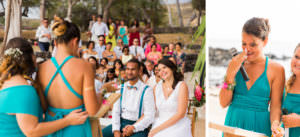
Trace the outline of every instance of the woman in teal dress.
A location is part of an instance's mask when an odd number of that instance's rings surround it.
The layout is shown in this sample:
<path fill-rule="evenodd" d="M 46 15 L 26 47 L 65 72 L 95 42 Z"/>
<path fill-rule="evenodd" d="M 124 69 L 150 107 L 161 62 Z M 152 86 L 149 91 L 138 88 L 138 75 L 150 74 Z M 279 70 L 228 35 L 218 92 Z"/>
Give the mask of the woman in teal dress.
<path fill-rule="evenodd" d="M 33 82 L 35 87 L 38 87 L 38 84 L 34 83 L 30 77 L 36 69 L 35 59 L 31 45 L 25 39 L 21 38 L 14 38 L 9 41 L 7 45 L 4 49 L 4 53 L 1 55 L 0 74 L 0 133 L 0 137 L 14 137 L 37 136 L 43 136 L 54 132 L 58 130 L 66 127 L 70 125 L 80 124 L 84 123 L 88 115 L 84 112 L 78 112 L 81 110 L 76 110 L 62 119 L 57 121 L 49 122 L 42 122 L 42 118 L 43 112 L 42 105 L 45 106 L 45 101 L 42 95 L 32 86 L 28 83 L 28 79 L 32 84 Z"/>
<path fill-rule="evenodd" d="M 89 115 L 93 115 L 97 112 L 100 107 L 99 101 L 97 101 L 96 94 L 94 86 L 94 74 L 93 66 L 88 62 L 82 59 L 73 56 L 77 56 L 78 44 L 80 37 L 80 31 L 76 25 L 67 21 L 57 20 L 57 22 L 52 26 L 52 30 L 56 37 L 55 39 L 57 50 L 57 54 L 49 60 L 39 65 L 38 77 L 41 87 L 44 91 L 45 96 L 49 104 L 49 106 L 45 115 L 45 121 L 53 121 L 61 119 L 75 109 L 79 109 L 86 110 Z M 88 119 L 83 124 L 74 126 L 69 126 L 56 132 L 47 136 L 51 137 L 92 137 L 91 127 Z"/>
<path fill-rule="evenodd" d="M 268 35 L 270 31 L 269 23 L 267 19 L 253 17 L 244 24 L 242 34 L 242 46 L 243 52 L 233 58 L 229 64 L 223 86 L 220 92 L 220 103 L 223 108 L 229 106 L 225 121 L 225 125 L 244 129 L 264 134 L 268 136 L 275 135 L 277 137 L 283 135 L 283 130 L 280 126 L 281 106 L 281 102 L 285 79 L 284 74 L 284 68 L 280 65 L 269 59 L 263 53 L 263 49 L 266 45 L 268 41 Z M 249 81 L 244 80 L 239 69 L 243 65 L 249 77 Z M 270 105 L 270 111 L 268 108 Z"/>
<path fill-rule="evenodd" d="M 289 128 L 289 137 L 299 137 L 300 135 L 300 87 L 300 71 L 299 67 L 300 63 L 300 45 L 299 43 L 294 52 L 294 56 L 292 57 L 291 64 L 292 75 L 287 82 L 286 89 L 287 89 L 287 93 L 284 99 L 283 107 L 282 108 L 287 110 L 288 111 L 288 115 L 283 115 L 282 118 L 283 123 L 285 128 Z"/>
<path fill-rule="evenodd" d="M 129 42 L 128 44 L 128 31 L 127 26 L 125 26 L 124 20 L 121 20 L 120 25 L 118 28 L 118 39 L 122 39 L 123 43 L 123 44 L 128 46 Z"/>

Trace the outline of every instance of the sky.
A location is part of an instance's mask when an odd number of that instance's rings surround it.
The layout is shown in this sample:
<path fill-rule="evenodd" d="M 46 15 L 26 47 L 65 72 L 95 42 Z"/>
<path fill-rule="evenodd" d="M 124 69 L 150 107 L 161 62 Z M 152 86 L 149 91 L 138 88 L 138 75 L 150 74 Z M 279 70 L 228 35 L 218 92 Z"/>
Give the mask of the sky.
<path fill-rule="evenodd" d="M 207 37 L 208 41 L 216 39 L 231 39 L 240 40 L 242 28 L 245 22 L 249 19 L 253 17 L 259 17 L 268 18 L 271 27 L 271 31 L 269 37 L 269 41 L 284 42 L 300 42 L 300 20 L 299 16 L 300 12 L 300 0 L 207 0 L 207 8 L 206 6 L 207 20 L 206 24 L 207 26 Z"/>

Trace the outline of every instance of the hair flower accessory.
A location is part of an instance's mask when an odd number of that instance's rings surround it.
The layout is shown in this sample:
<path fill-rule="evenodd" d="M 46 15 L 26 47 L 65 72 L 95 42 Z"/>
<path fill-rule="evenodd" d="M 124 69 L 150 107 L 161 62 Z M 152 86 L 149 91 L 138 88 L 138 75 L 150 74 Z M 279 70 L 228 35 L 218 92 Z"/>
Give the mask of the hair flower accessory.
<path fill-rule="evenodd" d="M 20 57 L 23 53 L 19 48 L 10 48 L 6 50 L 5 49 L 4 55 L 6 56 L 10 56 L 14 58 L 16 58 Z"/>

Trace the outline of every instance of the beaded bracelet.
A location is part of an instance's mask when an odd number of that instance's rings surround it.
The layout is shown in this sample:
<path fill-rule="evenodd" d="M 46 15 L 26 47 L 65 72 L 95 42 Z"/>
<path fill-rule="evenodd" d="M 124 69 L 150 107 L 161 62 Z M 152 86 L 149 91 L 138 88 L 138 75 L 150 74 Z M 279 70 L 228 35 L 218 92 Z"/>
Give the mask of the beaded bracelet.
<path fill-rule="evenodd" d="M 226 82 L 226 77 L 225 75 L 223 84 L 222 89 L 224 89 L 228 90 L 233 91 L 236 84 L 235 81 L 233 83 L 229 84 Z"/>

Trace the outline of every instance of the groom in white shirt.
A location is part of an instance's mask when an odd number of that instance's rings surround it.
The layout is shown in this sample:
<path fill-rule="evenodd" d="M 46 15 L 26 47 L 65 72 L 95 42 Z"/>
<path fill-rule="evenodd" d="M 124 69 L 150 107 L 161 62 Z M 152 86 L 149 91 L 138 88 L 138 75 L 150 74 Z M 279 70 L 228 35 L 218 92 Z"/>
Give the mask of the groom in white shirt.
<path fill-rule="evenodd" d="M 139 75 L 140 62 L 136 59 L 132 59 L 127 62 L 126 69 L 126 74 L 128 81 L 121 85 L 121 89 L 118 91 L 121 95 L 120 99 L 114 104 L 112 112 L 112 124 L 103 129 L 103 137 L 121 137 L 125 136 L 136 137 L 148 137 L 148 131 L 147 129 L 154 120 L 155 114 L 155 104 L 154 99 L 153 90 L 139 79 L 138 75 Z"/>

